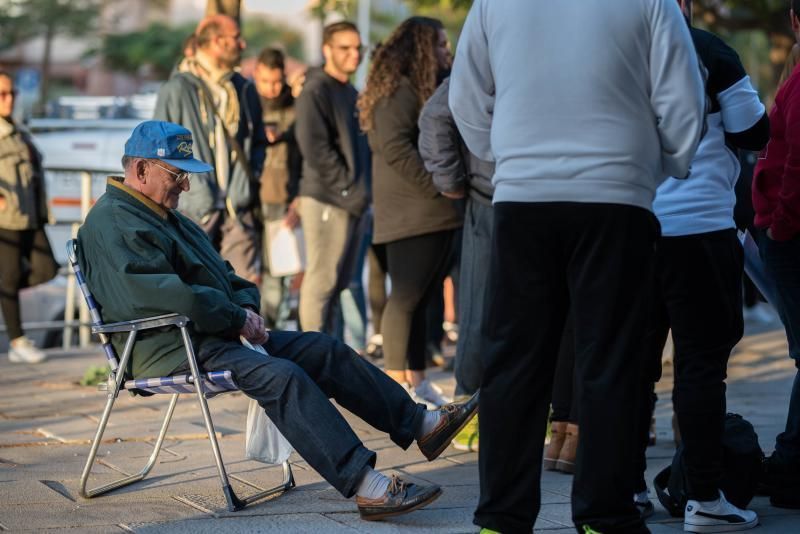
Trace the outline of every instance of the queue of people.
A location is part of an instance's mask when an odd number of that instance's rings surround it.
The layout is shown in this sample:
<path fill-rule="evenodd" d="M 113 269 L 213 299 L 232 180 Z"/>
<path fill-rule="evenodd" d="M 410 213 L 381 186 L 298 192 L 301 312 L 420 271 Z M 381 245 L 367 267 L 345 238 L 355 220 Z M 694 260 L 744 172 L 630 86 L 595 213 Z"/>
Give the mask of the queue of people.
<path fill-rule="evenodd" d="M 721 38 L 692 26 L 692 0 L 637 0 L 624 5 L 594 0 L 579 3 L 475 0 L 467 18 L 454 60 L 442 21 L 414 16 L 400 24 L 375 50 L 362 93 L 350 83 L 364 52 L 358 28 L 348 21 L 326 25 L 322 38 L 323 66 L 306 71 L 302 86 L 290 87 L 280 49 L 262 50 L 251 82 L 235 70 L 246 44 L 234 19 L 219 15 L 204 18 L 157 101 L 156 119 L 138 126 L 125 146 L 124 177 L 113 178 L 79 234 L 82 267 L 109 321 L 178 310 L 192 318 L 199 362 L 205 370 L 231 369 L 245 394 L 256 399 L 300 454 L 346 497 L 354 496 L 363 519 L 379 519 L 415 510 L 438 498 L 441 488 L 407 483 L 375 471 L 375 454 L 364 447 L 326 398 L 332 398 L 406 449 L 414 440 L 430 461 L 449 445 L 479 453 L 480 496 L 473 522 L 487 532 L 531 532 L 539 512 L 541 469 L 573 473 L 572 516 L 578 532 L 649 532 L 645 521 L 653 510 L 643 472 L 662 354 L 670 329 L 675 345 L 674 405 L 686 468 L 686 532 L 742 531 L 758 525 L 757 514 L 728 502 L 721 487 L 726 368 L 732 349 L 742 337 L 742 253 L 733 216 L 740 166 L 736 150 L 763 151 L 755 170 L 752 194 L 761 257 L 780 291 L 776 306 L 789 340 L 790 356 L 800 363 L 797 302 L 800 226 L 793 125 L 797 71 L 790 71 L 769 115 L 736 53 Z M 0 261 L 0 304 L 10 332 L 12 361 L 35 363 L 45 356 L 26 339 L 19 323 L 18 289 L 54 277 L 56 267 L 46 239 L 41 160 L 29 137 L 10 117 L 14 94 L 11 76 L 0 70 L 0 172 L 13 173 L 25 196 L 0 192 L 0 245 L 15 261 Z M 457 249 L 459 259 L 455 403 L 426 377 L 429 308 L 441 290 Z M 785 425 L 764 468 L 764 484 L 775 506 L 800 507 L 800 375 L 798 370 Z M 306 264 L 301 285 L 270 272 L 270 239 L 262 226 L 275 222 L 304 231 Z M 392 284 L 372 315 L 382 339 L 384 372 L 368 362 L 361 271 L 370 256 L 370 301 Z M 164 332 L 151 351 L 132 355 L 137 377 L 162 376 L 182 369 Z M 283 331 L 288 294 L 299 290 L 299 333 Z M 242 335 L 277 357 L 265 365 L 232 340 Z M 793 0 L 789 19 L 800 43 L 800 0 Z M 565 69 L 588 49 L 596 51 L 592 62 Z M 356 332 L 355 351 L 342 343 L 344 329 Z M 113 244 L 120 254 L 99 254 Z"/>

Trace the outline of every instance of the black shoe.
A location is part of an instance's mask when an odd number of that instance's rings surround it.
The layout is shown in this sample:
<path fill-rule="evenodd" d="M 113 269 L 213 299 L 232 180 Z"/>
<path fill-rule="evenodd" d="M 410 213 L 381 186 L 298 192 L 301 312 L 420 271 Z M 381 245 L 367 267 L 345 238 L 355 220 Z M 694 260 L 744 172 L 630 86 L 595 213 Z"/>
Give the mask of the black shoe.
<path fill-rule="evenodd" d="M 404 514 L 420 508 L 436 500 L 442 493 L 441 487 L 437 485 L 423 486 L 403 481 L 393 474 L 385 495 L 377 499 L 368 499 L 357 496 L 356 501 L 360 516 L 364 520 L 373 521 Z"/>
<path fill-rule="evenodd" d="M 418 448 L 429 461 L 436 459 L 475 414 L 478 408 L 479 390 L 470 399 L 463 403 L 453 403 L 445 405 L 439 409 L 441 417 L 439 422 L 433 430 L 421 438 L 417 440 Z"/>
<path fill-rule="evenodd" d="M 774 455 L 766 458 L 762 464 L 762 473 L 758 490 L 759 494 L 770 496 L 770 502 L 772 506 L 783 508 L 800 509 L 800 466 L 783 462 Z"/>
<path fill-rule="evenodd" d="M 650 500 L 644 502 L 634 501 L 635 506 L 639 512 L 640 516 L 643 520 L 648 518 L 654 514 L 654 506 Z"/>

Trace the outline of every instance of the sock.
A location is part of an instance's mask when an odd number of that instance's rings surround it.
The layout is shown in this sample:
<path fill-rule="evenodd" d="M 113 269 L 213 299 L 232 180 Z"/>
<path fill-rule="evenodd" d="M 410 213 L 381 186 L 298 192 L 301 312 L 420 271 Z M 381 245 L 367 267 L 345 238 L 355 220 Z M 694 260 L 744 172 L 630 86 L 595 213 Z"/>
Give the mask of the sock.
<path fill-rule="evenodd" d="M 356 495 L 363 498 L 372 499 L 376 499 L 380 498 L 385 494 L 391 480 L 381 473 L 368 466 L 363 469 L 364 475 L 356 491 Z"/>
<path fill-rule="evenodd" d="M 417 432 L 416 439 L 420 439 L 432 431 L 440 421 L 441 415 L 438 410 L 426 410 Z"/>
<path fill-rule="evenodd" d="M 644 491 L 636 493 L 634 496 L 634 502 L 636 503 L 643 504 L 648 502 L 649 500 L 649 495 L 647 490 L 644 490 Z"/>

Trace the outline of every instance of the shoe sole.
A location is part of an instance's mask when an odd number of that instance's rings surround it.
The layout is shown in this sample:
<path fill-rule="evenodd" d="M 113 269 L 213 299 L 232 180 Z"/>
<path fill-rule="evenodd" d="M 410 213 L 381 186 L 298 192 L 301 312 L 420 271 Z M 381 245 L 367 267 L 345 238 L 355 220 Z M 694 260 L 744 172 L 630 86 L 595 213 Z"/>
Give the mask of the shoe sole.
<path fill-rule="evenodd" d="M 544 470 L 553 471 L 557 470 L 557 459 L 552 459 L 544 458 L 543 461 L 543 468 Z"/>
<path fill-rule="evenodd" d="M 556 461 L 556 470 L 565 473 L 570 474 L 574 474 L 575 470 L 575 465 L 573 462 L 569 462 L 561 460 Z"/>
<path fill-rule="evenodd" d="M 426 506 L 436 500 L 442 493 L 441 487 L 427 499 L 408 508 L 397 511 L 364 515 L 360 514 L 361 519 L 367 521 L 378 521 L 387 518 L 406 514 Z"/>
<path fill-rule="evenodd" d="M 684 532 L 703 533 L 709 533 L 730 532 L 746 530 L 754 528 L 760 523 L 757 517 L 756 519 L 750 522 L 744 523 L 719 524 L 711 525 L 693 525 L 684 523 Z"/>
<path fill-rule="evenodd" d="M 33 364 L 42 363 L 48 359 L 45 357 L 41 359 L 30 360 L 22 358 L 18 356 L 13 356 L 9 353 L 9 361 L 12 363 L 26 363 Z"/>
<path fill-rule="evenodd" d="M 434 451 L 431 455 L 427 455 L 423 453 L 428 461 L 432 461 L 436 459 L 447 447 L 451 445 L 452 440 L 444 440 L 442 444 L 436 449 Z M 462 423 L 455 431 L 452 435 L 455 436 L 470 422 L 477 412 L 478 406 L 476 403 L 475 408 L 465 419 Z"/>

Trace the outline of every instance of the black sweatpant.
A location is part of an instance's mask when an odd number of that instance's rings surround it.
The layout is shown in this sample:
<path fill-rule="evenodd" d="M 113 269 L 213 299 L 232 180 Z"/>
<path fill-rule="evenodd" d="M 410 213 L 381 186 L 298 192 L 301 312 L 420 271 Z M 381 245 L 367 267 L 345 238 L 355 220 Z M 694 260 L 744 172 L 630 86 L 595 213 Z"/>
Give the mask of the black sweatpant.
<path fill-rule="evenodd" d="M 7 329 L 8 337 L 11 341 L 24 335 L 21 323 L 19 293 L 21 289 L 49 281 L 57 274 L 58 266 L 53 257 L 52 251 L 44 229 L 18 230 L 0 229 L 0 306 Z"/>
<path fill-rule="evenodd" d="M 580 388 L 575 385 L 575 345 L 574 341 L 575 335 L 574 326 L 571 314 L 568 312 L 558 355 L 553 384 L 551 421 L 558 422 L 566 422 L 577 424 L 578 420 L 579 394 Z"/>
<path fill-rule="evenodd" d="M 668 331 L 671 327 L 674 346 L 674 373 L 673 402 L 684 447 L 687 497 L 700 501 L 717 499 L 722 470 L 722 439 L 726 409 L 726 371 L 730 352 L 743 335 L 741 279 L 743 270 L 743 252 L 734 228 L 715 232 L 659 239 L 656 250 L 656 274 L 651 299 L 650 324 L 647 330 L 645 350 L 647 376 L 643 384 L 642 396 L 650 401 L 639 404 L 637 451 L 637 491 L 644 491 L 645 452 L 647 445 L 647 428 L 652 412 L 653 385 L 661 376 L 661 357 Z"/>
<path fill-rule="evenodd" d="M 626 205 L 583 203 L 495 203 L 494 235 L 487 301 L 487 334 L 479 420 L 481 439 L 479 463 L 481 497 L 474 517 L 475 524 L 505 533 L 531 532 L 540 507 L 541 461 L 555 365 L 568 309 L 572 312 L 575 326 L 575 379 L 581 390 L 578 423 L 581 429 L 572 494 L 573 521 L 580 530 L 585 524 L 601 532 L 647 532 L 633 502 L 632 458 L 636 433 L 631 416 L 639 392 L 642 367 L 641 347 L 645 324 L 645 299 L 652 277 L 653 246 L 659 232 L 657 219 L 646 209 Z"/>
<path fill-rule="evenodd" d="M 408 238 L 386 243 L 388 270 L 391 280 L 391 291 L 383 314 L 381 330 L 383 335 L 385 364 L 386 370 L 416 370 L 420 371 L 425 369 L 426 317 L 426 306 L 436 291 L 442 291 L 442 283 L 448 266 L 447 262 L 450 257 L 453 231 L 447 230 Z"/>

